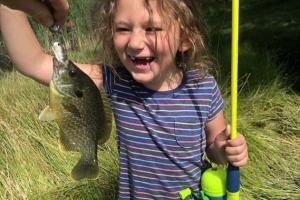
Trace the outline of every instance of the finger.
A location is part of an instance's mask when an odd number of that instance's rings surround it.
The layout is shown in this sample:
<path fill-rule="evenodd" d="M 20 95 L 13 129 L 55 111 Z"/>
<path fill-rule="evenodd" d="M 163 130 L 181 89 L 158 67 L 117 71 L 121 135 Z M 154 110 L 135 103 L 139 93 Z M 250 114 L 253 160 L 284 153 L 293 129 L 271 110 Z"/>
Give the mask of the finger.
<path fill-rule="evenodd" d="M 218 134 L 216 139 L 219 140 L 224 140 L 224 141 L 229 139 L 229 136 L 227 127 L 223 130 L 221 130 L 223 131 Z"/>
<path fill-rule="evenodd" d="M 228 140 L 228 146 L 233 146 L 231 147 L 239 146 L 243 145 L 245 143 L 245 139 L 243 135 L 239 134 L 238 133 L 237 138 Z"/>
<path fill-rule="evenodd" d="M 238 162 L 235 162 L 231 163 L 233 166 L 238 167 L 242 167 L 246 165 L 247 164 L 247 160 L 242 160 Z"/>
<path fill-rule="evenodd" d="M 227 146 L 225 148 L 225 154 L 228 155 L 238 155 L 245 151 L 247 151 L 247 147 L 246 143 L 241 144 L 243 145 L 235 146 L 229 146 L 227 142 Z"/>
<path fill-rule="evenodd" d="M 226 158 L 228 162 L 232 163 L 233 162 L 238 162 L 247 158 L 248 157 L 248 153 L 247 150 L 246 150 L 242 151 L 242 152 L 238 154 L 234 154 L 232 155 L 226 154 Z"/>
<path fill-rule="evenodd" d="M 215 147 L 225 150 L 225 148 L 227 145 L 227 140 L 228 138 L 222 133 L 220 133 L 220 134 L 216 136 L 214 144 L 217 146 Z"/>
<path fill-rule="evenodd" d="M 37 21 L 43 25 L 47 27 L 49 27 L 54 24 L 54 20 L 52 14 L 47 6 L 40 1 L 38 0 L 27 0 L 26 3 L 27 4 L 23 6 L 23 11 L 30 15 Z"/>
<path fill-rule="evenodd" d="M 233 161 L 229 162 L 234 166 L 239 167 L 245 166 L 247 163 L 249 158 L 247 153 L 247 156 L 243 157 L 245 158 L 239 159 L 237 161 Z"/>
<path fill-rule="evenodd" d="M 53 15 L 55 19 L 55 23 L 58 25 L 63 25 L 65 23 L 69 8 L 69 5 L 67 0 L 49 0 L 50 3 L 53 9 Z"/>
<path fill-rule="evenodd" d="M 247 151 L 244 152 L 236 156 L 227 156 L 227 161 L 233 165 L 233 166 L 240 167 L 246 165 L 246 164 L 248 160 L 248 155 Z"/>
<path fill-rule="evenodd" d="M 26 13 L 31 16 L 37 21 L 45 26 L 49 27 L 50 26 L 54 23 L 53 18 L 51 13 L 47 7 L 39 0 L 31 0 L 21 1 L 23 0 L 15 1 L 11 1 L 5 0 L 1 2 L 13 9 L 20 10 Z"/>

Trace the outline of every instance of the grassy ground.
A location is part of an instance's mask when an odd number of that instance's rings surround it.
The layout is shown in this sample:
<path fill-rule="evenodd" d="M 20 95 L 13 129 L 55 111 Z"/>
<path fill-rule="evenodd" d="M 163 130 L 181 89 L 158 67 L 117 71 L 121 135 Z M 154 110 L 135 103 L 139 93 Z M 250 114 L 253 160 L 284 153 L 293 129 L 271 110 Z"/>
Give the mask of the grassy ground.
<path fill-rule="evenodd" d="M 285 65 L 293 63 L 297 66 L 297 58 L 289 58 L 289 63 L 283 52 L 296 48 L 291 53 L 297 55 L 296 41 L 293 37 L 299 31 L 299 25 L 293 21 L 299 22 L 299 3 L 291 0 L 287 1 L 273 0 L 270 7 L 270 0 L 260 1 L 248 0 L 242 1 L 239 78 L 239 108 L 238 129 L 246 136 L 249 146 L 250 163 L 241 170 L 241 199 L 251 200 L 256 199 L 274 200 L 291 199 L 296 200 L 300 199 L 300 126 L 300 97 L 297 90 L 293 90 L 291 84 L 295 78 L 286 71 Z M 58 151 L 57 133 L 58 129 L 54 123 L 42 123 L 37 120 L 38 113 L 46 106 L 48 99 L 47 88 L 42 86 L 12 70 L 6 55 L 1 47 L 0 95 L 0 199 L 6 200 L 33 199 L 82 199 L 87 200 L 98 199 L 109 200 L 116 199 L 118 166 L 118 157 L 113 136 L 108 144 L 99 150 L 100 177 L 96 180 L 90 181 L 74 182 L 69 175 L 70 171 L 78 159 L 78 155 Z M 218 79 L 226 102 L 226 110 L 230 109 L 229 69 L 230 47 L 229 16 L 228 3 L 212 3 L 208 1 L 206 5 L 212 37 L 213 54 L 219 65 Z M 72 53 L 71 57 L 76 60 L 83 61 L 94 60 L 98 52 L 96 42 L 87 36 L 78 38 L 79 48 Z M 40 38 L 44 38 L 45 33 L 36 28 Z M 85 30 L 78 28 L 77 32 L 81 34 Z M 77 5 L 74 9 L 85 10 Z M 48 42 L 46 38 L 44 42 L 46 47 Z M 227 110 L 226 114 L 228 119 L 230 114 Z M 282 32 L 282 26 L 287 28 Z"/>

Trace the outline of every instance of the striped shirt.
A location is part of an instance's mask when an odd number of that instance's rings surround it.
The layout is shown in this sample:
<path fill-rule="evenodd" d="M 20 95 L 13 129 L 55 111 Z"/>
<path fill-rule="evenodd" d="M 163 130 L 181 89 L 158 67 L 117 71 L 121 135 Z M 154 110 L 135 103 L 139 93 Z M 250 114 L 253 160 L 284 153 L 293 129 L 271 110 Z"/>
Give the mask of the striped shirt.
<path fill-rule="evenodd" d="M 134 200 L 155 199 L 174 200 L 179 199 L 179 191 L 187 188 L 191 188 L 195 192 L 199 190 L 199 182 L 201 174 L 201 167 L 204 161 L 203 158 L 206 146 L 206 139 L 204 129 L 206 123 L 214 118 L 219 112 L 223 110 L 223 101 L 219 89 L 215 80 L 211 75 L 201 78 L 197 70 L 189 70 L 184 72 L 182 83 L 176 89 L 169 91 L 153 91 L 136 82 L 125 69 L 119 69 L 116 76 L 108 67 L 104 65 L 103 70 L 104 88 L 111 99 L 117 128 L 117 139 L 120 158 L 119 193 L 119 200 Z"/>

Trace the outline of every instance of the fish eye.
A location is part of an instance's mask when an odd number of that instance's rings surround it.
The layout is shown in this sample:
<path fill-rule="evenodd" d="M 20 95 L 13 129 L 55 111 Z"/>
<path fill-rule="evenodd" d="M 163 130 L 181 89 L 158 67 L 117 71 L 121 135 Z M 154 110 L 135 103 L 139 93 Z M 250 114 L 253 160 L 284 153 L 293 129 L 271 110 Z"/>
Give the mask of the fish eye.
<path fill-rule="evenodd" d="M 72 68 L 74 69 L 70 69 L 69 72 L 69 76 L 71 77 L 75 77 L 77 73 L 76 69 Z"/>
<path fill-rule="evenodd" d="M 83 97 L 83 92 L 79 90 L 75 90 L 74 92 L 76 96 L 80 98 Z"/>

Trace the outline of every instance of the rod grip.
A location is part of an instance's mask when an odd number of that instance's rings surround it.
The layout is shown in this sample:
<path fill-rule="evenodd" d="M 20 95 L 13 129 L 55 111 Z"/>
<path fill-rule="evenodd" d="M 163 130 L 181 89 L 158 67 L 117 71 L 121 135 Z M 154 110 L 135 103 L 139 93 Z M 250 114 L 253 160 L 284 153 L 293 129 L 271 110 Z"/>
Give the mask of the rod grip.
<path fill-rule="evenodd" d="M 227 189 L 227 200 L 239 200 L 240 181 L 240 171 L 239 167 L 231 166 L 233 165 L 229 164 L 227 170 L 227 179 L 226 183 Z"/>

